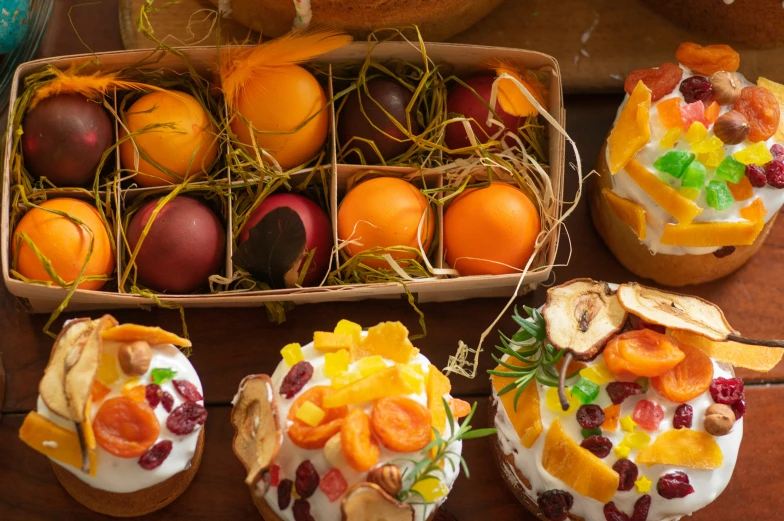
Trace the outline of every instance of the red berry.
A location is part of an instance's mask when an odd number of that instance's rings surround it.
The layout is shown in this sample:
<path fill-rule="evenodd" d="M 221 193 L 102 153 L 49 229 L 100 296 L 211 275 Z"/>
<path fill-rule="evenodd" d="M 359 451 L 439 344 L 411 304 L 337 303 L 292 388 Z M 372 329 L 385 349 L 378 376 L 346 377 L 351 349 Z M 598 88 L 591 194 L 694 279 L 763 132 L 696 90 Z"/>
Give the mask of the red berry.
<path fill-rule="evenodd" d="M 604 513 L 606 521 L 631 521 L 628 515 L 618 509 L 612 501 L 604 505 Z"/>
<path fill-rule="evenodd" d="M 185 380 L 172 380 L 172 383 L 176 390 L 186 401 L 195 402 L 203 400 L 203 397 L 194 384 Z"/>
<path fill-rule="evenodd" d="M 633 513 L 631 517 L 631 521 L 647 521 L 648 515 L 652 500 L 651 495 L 645 494 L 638 499 L 635 503 Z"/>
<path fill-rule="evenodd" d="M 673 420 L 673 426 L 675 429 L 688 428 L 692 428 L 693 414 L 693 409 L 691 405 L 687 404 L 682 404 L 678 406 L 675 412 Z"/>
<path fill-rule="evenodd" d="M 657 484 L 657 493 L 666 499 L 682 498 L 694 492 L 694 488 L 690 485 L 688 475 L 680 471 L 676 471 L 664 475 L 660 478 Z"/>
<path fill-rule="evenodd" d="M 293 398 L 307 383 L 311 379 L 313 372 L 313 367 L 308 361 L 302 361 L 295 364 L 284 378 L 280 388 L 280 394 L 289 399 Z"/>
<path fill-rule="evenodd" d="M 280 467 L 277 465 L 273 465 L 270 469 L 270 486 L 277 487 L 280 483 Z"/>
<path fill-rule="evenodd" d="M 296 499 L 294 503 L 292 508 L 293 516 L 295 521 L 315 521 L 315 518 L 311 515 L 310 510 L 310 505 L 306 499 Z"/>
<path fill-rule="evenodd" d="M 162 399 L 163 393 L 159 385 L 152 383 L 145 386 L 145 396 L 146 400 L 151 408 L 155 409 Z"/>
<path fill-rule="evenodd" d="M 340 498 L 348 487 L 346 480 L 340 470 L 336 468 L 333 468 L 326 473 L 319 483 L 319 489 L 326 495 L 330 502 L 333 502 Z"/>
<path fill-rule="evenodd" d="M 174 402 L 174 397 L 167 391 L 163 391 L 161 398 L 162 405 L 166 411 L 170 413 L 172 409 Z"/>
<path fill-rule="evenodd" d="M 319 484 L 319 475 L 311 461 L 307 460 L 301 463 L 296 469 L 295 488 L 300 497 L 304 498 L 308 498 L 313 495 Z"/>
<path fill-rule="evenodd" d="M 717 377 L 712 382 L 710 386 L 710 392 L 714 402 L 722 404 L 729 405 L 744 399 L 744 387 L 742 379 L 738 378 L 729 378 Z"/>
<path fill-rule="evenodd" d="M 770 149 L 770 151 L 774 158 L 773 160 L 784 161 L 784 146 L 776 142 Z"/>
<path fill-rule="evenodd" d="M 746 411 L 746 405 L 744 400 L 740 400 L 730 405 L 735 415 L 737 421 L 745 415 Z"/>
<path fill-rule="evenodd" d="M 707 106 L 709 101 L 713 95 L 713 86 L 707 78 L 700 76 L 693 76 L 683 80 L 680 85 L 680 91 L 683 95 L 686 103 L 692 103 L 698 101 L 702 101 Z"/>
<path fill-rule="evenodd" d="M 277 493 L 278 497 L 278 506 L 281 511 L 287 509 L 291 501 L 291 494 L 293 486 L 293 482 L 289 479 L 285 479 L 279 482 Z"/>
<path fill-rule="evenodd" d="M 610 452 L 613 446 L 612 442 L 608 438 L 598 435 L 594 435 L 586 438 L 582 441 L 581 446 L 589 451 L 596 456 L 601 459 L 605 458 Z"/>
<path fill-rule="evenodd" d="M 607 392 L 613 404 L 617 405 L 622 403 L 627 397 L 634 395 L 640 395 L 644 394 L 644 389 L 637 382 L 610 382 L 606 388 Z"/>
<path fill-rule="evenodd" d="M 577 410 L 576 417 L 577 421 L 583 429 L 595 429 L 601 426 L 605 419 L 604 411 L 597 405 L 583 405 Z"/>
<path fill-rule="evenodd" d="M 758 165 L 753 164 L 749 164 L 745 166 L 745 175 L 749 180 L 752 186 L 755 187 L 760 188 L 765 186 L 767 182 L 767 178 L 766 173 L 764 168 Z"/>
<path fill-rule="evenodd" d="M 168 429 L 173 433 L 179 435 L 191 434 L 197 425 L 203 425 L 207 417 L 207 411 L 202 405 L 191 402 L 185 402 L 172 411 L 167 420 L 166 424 Z"/>
<path fill-rule="evenodd" d="M 767 182 L 772 186 L 779 189 L 784 188 L 784 162 L 778 160 L 774 160 L 765 165 L 765 170 Z"/>
<path fill-rule="evenodd" d="M 636 464 L 630 460 L 626 459 L 618 459 L 612 467 L 619 475 L 619 482 L 618 491 L 628 491 L 632 489 L 638 477 L 638 468 Z"/>
<path fill-rule="evenodd" d="M 569 492 L 555 489 L 546 491 L 538 497 L 537 504 L 543 516 L 551 521 L 563 521 L 567 519 L 568 515 L 568 511 L 572 508 L 573 502 L 573 498 Z"/>
<path fill-rule="evenodd" d="M 657 430 L 664 417 L 664 409 L 658 404 L 649 400 L 641 400 L 636 405 L 632 415 L 633 420 L 645 430 L 653 431 Z"/>
<path fill-rule="evenodd" d="M 168 440 L 164 440 L 157 443 L 147 450 L 140 458 L 138 462 L 141 467 L 146 470 L 152 470 L 160 466 L 164 462 L 171 452 L 173 445 L 172 441 Z"/>

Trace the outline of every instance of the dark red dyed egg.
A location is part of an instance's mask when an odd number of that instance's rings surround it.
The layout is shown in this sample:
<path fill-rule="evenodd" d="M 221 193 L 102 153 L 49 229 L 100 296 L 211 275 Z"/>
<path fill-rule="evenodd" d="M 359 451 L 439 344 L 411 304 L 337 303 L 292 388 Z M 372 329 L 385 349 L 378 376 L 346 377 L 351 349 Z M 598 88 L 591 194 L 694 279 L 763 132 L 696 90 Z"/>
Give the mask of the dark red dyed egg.
<path fill-rule="evenodd" d="M 361 151 L 365 164 L 378 164 L 382 160 L 387 161 L 406 152 L 413 144 L 394 124 L 385 111 L 406 128 L 406 109 L 413 96 L 412 92 L 395 81 L 378 77 L 367 82 L 367 93 L 363 87 L 351 93 L 340 111 L 337 129 L 340 148 L 355 137 L 372 140 L 381 154 L 381 159 L 369 143 L 356 140 L 351 142 L 350 148 L 356 147 Z M 411 130 L 414 135 L 421 131 L 416 119 L 416 114 L 411 112 Z M 361 163 L 358 154 L 352 153 L 346 159 L 353 163 Z M 383 133 L 393 136 L 399 140 L 388 137 Z M 376 129 L 374 126 L 384 130 L 384 133 Z"/>
<path fill-rule="evenodd" d="M 477 92 L 475 93 L 461 84 L 456 82 L 449 90 L 447 98 L 447 110 L 450 117 L 458 115 L 473 119 L 471 126 L 478 142 L 483 143 L 489 141 L 491 136 L 498 132 L 499 127 L 487 125 L 488 107 L 495 78 L 494 74 L 481 74 L 464 79 L 464 82 Z M 445 143 L 447 147 L 454 150 L 471 146 L 469 139 L 462 122 L 454 122 L 447 125 L 445 131 Z M 521 117 L 506 113 L 497 102 L 494 109 L 505 126 L 505 131 L 516 131 L 522 123 Z"/>
<path fill-rule="evenodd" d="M 82 186 L 93 180 L 102 155 L 112 145 L 114 132 L 109 116 L 99 102 L 89 100 L 83 96 L 75 94 L 60 94 L 43 99 L 25 115 L 23 122 L 22 146 L 25 169 L 36 178 L 45 177 L 58 186 Z"/>
<path fill-rule="evenodd" d="M 207 287 L 209 275 L 218 274 L 225 257 L 225 232 L 222 223 L 211 209 L 203 203 L 190 197 L 177 196 L 164 206 L 159 212 L 143 242 L 136 260 L 138 283 L 156 291 L 172 294 L 187 294 Z M 160 199 L 154 199 L 141 207 L 131 220 L 126 234 L 131 250 L 135 249 L 142 232 Z"/>

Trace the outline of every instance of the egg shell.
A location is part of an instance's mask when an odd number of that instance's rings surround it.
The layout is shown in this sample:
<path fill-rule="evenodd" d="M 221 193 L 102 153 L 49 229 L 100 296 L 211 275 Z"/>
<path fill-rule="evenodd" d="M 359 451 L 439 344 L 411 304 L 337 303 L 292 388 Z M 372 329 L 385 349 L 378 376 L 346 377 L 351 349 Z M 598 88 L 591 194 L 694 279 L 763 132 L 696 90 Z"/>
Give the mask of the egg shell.
<path fill-rule="evenodd" d="M 332 233 L 330 220 L 325 211 L 313 201 L 301 195 L 286 193 L 272 195 L 264 199 L 249 217 L 239 236 L 238 241 L 240 245 L 248 240 L 252 228 L 261 221 L 263 217 L 276 208 L 287 207 L 295 211 L 302 221 L 305 230 L 307 251 L 316 250 L 303 282 L 304 287 L 320 283 L 327 271 L 332 250 Z"/>
<path fill-rule="evenodd" d="M 458 115 L 475 119 L 471 123 L 471 127 L 479 143 L 485 143 L 491 139 L 488 137 L 498 132 L 499 127 L 487 125 L 487 120 L 489 111 L 488 107 L 495 78 L 494 74 L 481 74 L 464 79 L 464 82 L 477 92 L 475 93 L 461 84 L 456 82 L 449 90 L 447 98 L 447 110 L 451 117 Z M 445 143 L 447 147 L 454 150 L 471 146 L 468 135 L 462 122 L 454 122 L 447 125 L 445 131 Z M 502 109 L 498 102 L 494 109 L 505 126 L 505 132 L 510 131 L 515 132 L 522 123 L 520 117 L 509 114 Z M 485 104 L 477 96 L 481 97 Z"/>
<path fill-rule="evenodd" d="M 340 148 L 356 137 L 372 140 L 381 154 L 380 158 L 370 144 L 356 140 L 350 143 L 350 148 L 358 147 L 366 164 L 375 164 L 389 160 L 404 153 L 412 146 L 412 142 L 394 123 L 384 111 L 388 113 L 405 128 L 406 124 L 407 107 L 413 96 L 412 92 L 393 80 L 382 78 L 375 78 L 351 93 L 341 109 L 337 128 Z M 411 113 L 411 130 L 413 134 L 419 134 L 420 130 L 415 113 Z M 345 159 L 352 163 L 361 163 L 359 154 L 352 153 Z M 396 138 L 402 141 L 388 137 L 385 133 Z M 384 131 L 377 130 L 374 125 Z"/>
<path fill-rule="evenodd" d="M 222 224 L 213 211 L 204 203 L 190 197 L 178 196 L 167 203 L 159 212 L 140 248 L 136 261 L 138 282 L 156 291 L 177 294 L 190 293 L 208 286 L 208 276 L 218 273 L 225 256 L 225 232 Z M 143 230 L 160 200 L 156 198 L 143 205 L 132 218 L 127 231 L 127 239 L 132 252 L 135 248 Z"/>
<path fill-rule="evenodd" d="M 29 0 L 3 0 L 0 3 L 0 54 L 7 53 L 19 46 L 26 36 L 29 29 Z"/>
<path fill-rule="evenodd" d="M 82 186 L 93 180 L 102 155 L 112 144 L 114 137 L 114 129 L 108 114 L 98 101 L 93 101 L 77 94 L 59 94 L 42 100 L 24 116 L 23 123 L 22 148 L 24 165 L 28 172 L 36 178 L 45 177 L 59 187 Z"/>

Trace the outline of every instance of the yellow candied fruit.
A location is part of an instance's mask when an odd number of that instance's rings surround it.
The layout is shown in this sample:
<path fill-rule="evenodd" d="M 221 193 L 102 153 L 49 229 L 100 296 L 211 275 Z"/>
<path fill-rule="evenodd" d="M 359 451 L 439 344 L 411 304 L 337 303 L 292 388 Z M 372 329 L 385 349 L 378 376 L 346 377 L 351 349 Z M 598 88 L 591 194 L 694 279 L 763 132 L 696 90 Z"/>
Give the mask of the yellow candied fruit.
<path fill-rule="evenodd" d="M 135 401 L 139 403 L 144 403 L 146 400 L 146 385 L 137 385 L 129 386 L 126 384 L 123 388 L 121 392 L 122 395 Z"/>
<path fill-rule="evenodd" d="M 357 362 L 356 368 L 362 377 L 365 377 L 382 370 L 386 369 L 387 365 L 381 355 L 373 355 L 362 359 Z"/>
<path fill-rule="evenodd" d="M 623 431 L 629 432 L 634 432 L 634 428 L 638 425 L 632 418 L 631 415 L 627 415 L 620 419 L 620 424 Z"/>
<path fill-rule="evenodd" d="M 761 141 L 740 150 L 738 152 L 734 153 L 732 157 L 744 165 L 753 164 L 763 166 L 774 159 L 765 142 L 766 141 Z"/>
<path fill-rule="evenodd" d="M 614 447 L 614 451 L 618 459 L 625 459 L 629 457 L 632 448 L 627 445 L 619 444 Z"/>
<path fill-rule="evenodd" d="M 358 344 L 360 340 L 362 328 L 359 324 L 353 322 L 345 319 L 341 319 L 338 323 L 334 329 L 334 333 L 342 335 L 348 335 L 352 337 L 355 344 Z"/>
<path fill-rule="evenodd" d="M 602 385 L 611 382 L 615 380 L 615 376 L 607 367 L 604 363 L 600 363 L 581 369 L 580 371 L 580 376 L 589 380 L 598 385 Z"/>
<path fill-rule="evenodd" d="M 651 485 L 652 485 L 652 481 L 645 476 L 642 476 L 634 482 L 638 494 L 645 494 L 649 493 Z"/>
<path fill-rule="evenodd" d="M 564 411 L 560 403 L 558 395 L 558 389 L 555 387 L 549 387 L 546 393 L 545 403 L 548 408 L 553 411 L 563 415 L 567 415 L 575 413 L 580 404 L 579 400 L 571 394 L 570 390 L 566 388 L 565 392 L 570 405 L 568 410 Z"/>
<path fill-rule="evenodd" d="M 310 401 L 305 401 L 296 411 L 295 418 L 303 422 L 312 427 L 318 426 L 323 420 L 326 415 L 325 411 Z"/>
<path fill-rule="evenodd" d="M 331 332 L 318 331 L 314 333 L 314 348 L 319 351 L 326 352 L 330 352 L 337 351 L 341 349 L 351 349 L 353 342 L 352 336 L 343 334 L 338 334 Z"/>
<path fill-rule="evenodd" d="M 699 196 L 700 190 L 694 188 L 684 187 L 679 187 L 678 191 L 682 195 L 692 201 L 696 200 Z"/>
<path fill-rule="evenodd" d="M 136 377 L 134 377 L 129 379 L 124 383 L 122 388 L 122 392 L 128 391 L 133 388 L 139 385 L 140 379 Z"/>
<path fill-rule="evenodd" d="M 290 367 L 294 365 L 299 362 L 305 360 L 299 343 L 290 343 L 283 347 L 280 352 L 286 364 Z"/>
<path fill-rule="evenodd" d="M 634 449 L 640 450 L 644 448 L 650 444 L 651 438 L 647 433 L 641 432 L 630 432 L 625 435 L 623 439 L 622 444 L 626 445 Z"/>
<path fill-rule="evenodd" d="M 332 378 L 331 386 L 336 389 L 340 389 L 349 385 L 361 379 L 362 377 L 359 373 L 355 371 L 351 371 L 336 376 Z"/>
<path fill-rule="evenodd" d="M 723 148 L 724 144 L 721 139 L 714 135 L 708 138 L 698 142 L 692 144 L 692 148 L 696 153 L 701 154 L 706 154 Z"/>
<path fill-rule="evenodd" d="M 102 353 L 100 362 L 95 378 L 105 385 L 110 385 L 119 379 L 119 373 L 117 357 L 107 353 Z"/>
<path fill-rule="evenodd" d="M 723 147 L 706 153 L 702 153 L 698 154 L 698 160 L 706 166 L 709 167 L 718 167 L 725 158 L 725 151 Z"/>
<path fill-rule="evenodd" d="M 674 127 L 669 129 L 665 135 L 661 139 L 659 143 L 660 147 L 665 148 L 673 148 L 674 146 L 682 136 L 684 131 L 679 127 Z"/>
<path fill-rule="evenodd" d="M 332 378 L 348 371 L 350 355 L 348 350 L 343 349 L 338 351 L 325 353 L 325 359 L 324 370 L 325 376 Z"/>
<path fill-rule="evenodd" d="M 425 388 L 425 377 L 424 372 L 420 364 L 398 364 L 401 368 L 403 377 L 411 388 L 414 389 L 417 394 L 424 392 Z"/>
<path fill-rule="evenodd" d="M 524 433 L 520 438 L 521 444 L 527 448 L 531 448 L 543 431 L 543 423 L 539 420 L 535 420 L 532 426 L 526 429 Z"/>
<path fill-rule="evenodd" d="M 421 494 L 423 500 L 428 503 L 432 503 L 448 494 L 449 490 L 439 478 L 428 478 L 417 482 L 411 487 L 411 491 L 415 491 Z"/>
<path fill-rule="evenodd" d="M 707 128 L 700 122 L 693 122 L 685 134 L 685 139 L 690 143 L 694 144 L 702 141 L 706 139 L 708 134 Z"/>

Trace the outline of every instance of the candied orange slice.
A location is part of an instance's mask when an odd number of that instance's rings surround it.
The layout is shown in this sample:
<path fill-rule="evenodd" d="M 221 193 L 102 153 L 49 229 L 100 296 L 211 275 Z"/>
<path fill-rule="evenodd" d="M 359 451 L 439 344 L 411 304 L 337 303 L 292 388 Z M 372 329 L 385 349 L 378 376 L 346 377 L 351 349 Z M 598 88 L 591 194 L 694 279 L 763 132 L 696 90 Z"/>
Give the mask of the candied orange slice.
<path fill-rule="evenodd" d="M 617 336 L 610 341 L 605 348 L 605 361 L 610 371 L 619 376 L 630 373 L 636 376 L 652 377 L 659 376 L 669 371 L 684 359 L 685 355 L 678 347 L 675 342 L 664 335 L 649 329 L 629 331 Z M 610 350 L 609 360 L 606 352 Z"/>
<path fill-rule="evenodd" d="M 635 202 L 617 195 L 608 188 L 604 188 L 602 192 L 604 197 L 613 213 L 624 223 L 631 227 L 634 232 L 640 240 L 646 239 L 646 213 L 644 208 Z"/>
<path fill-rule="evenodd" d="M 784 114 L 784 85 L 767 79 L 763 77 L 759 77 L 757 81 L 758 86 L 763 87 L 770 91 L 778 101 L 781 110 Z M 774 137 L 774 141 L 779 142 L 784 142 L 784 116 L 779 121 L 778 129 Z"/>
<path fill-rule="evenodd" d="M 470 413 L 471 409 L 471 405 L 467 402 L 456 398 L 451 398 L 448 402 L 451 411 L 454 418 L 457 419 L 465 417 Z"/>
<path fill-rule="evenodd" d="M 344 456 L 351 467 L 358 472 L 366 472 L 376 465 L 380 454 L 380 448 L 371 431 L 371 421 L 367 414 L 361 409 L 353 409 L 344 420 L 341 430 L 341 443 Z"/>
<path fill-rule="evenodd" d="M 767 214 L 767 209 L 764 204 L 763 200 L 758 198 L 748 206 L 745 207 L 740 210 L 741 217 L 750 221 L 756 221 L 763 220 Z"/>
<path fill-rule="evenodd" d="M 427 408 L 421 404 L 407 397 L 396 396 L 379 399 L 374 405 L 371 414 L 371 429 L 385 447 L 395 452 L 414 452 L 422 449 L 431 441 L 431 415 Z"/>
<path fill-rule="evenodd" d="M 674 330 L 670 334 L 682 343 L 702 349 L 710 358 L 738 367 L 761 372 L 767 372 L 774 368 L 781 360 L 784 353 L 783 349 L 754 345 L 741 344 L 736 342 L 718 342 L 688 331 Z"/>
<path fill-rule="evenodd" d="M 689 199 L 660 179 L 648 170 L 633 157 L 626 166 L 626 171 L 639 187 L 644 191 L 666 211 L 672 215 L 680 223 L 689 223 L 703 211 L 695 202 Z"/>
<path fill-rule="evenodd" d="M 611 432 L 615 432 L 617 429 L 620 416 L 620 404 L 614 404 L 604 408 L 605 419 L 601 426 L 601 429 Z"/>
<path fill-rule="evenodd" d="M 518 400 L 516 410 L 514 405 L 514 401 L 517 390 L 513 388 L 499 397 L 509 419 L 525 448 L 531 448 L 542 432 L 539 394 L 535 383 L 531 383 L 525 389 Z M 515 379 L 491 375 L 493 387 L 497 394 L 507 386 L 514 383 Z M 514 357 L 509 357 L 504 362 L 515 367 L 523 367 L 528 365 Z M 494 370 L 502 372 L 511 372 L 509 368 L 499 365 Z M 539 429 L 535 428 L 538 423 Z"/>
<path fill-rule="evenodd" d="M 324 409 L 323 404 L 324 398 L 333 394 L 335 390 L 328 386 L 316 386 L 307 390 L 294 401 L 288 413 L 287 419 L 293 422 L 288 431 L 289 437 L 296 446 L 306 449 L 318 449 L 324 447 L 330 438 L 341 431 L 343 420 L 348 413 L 348 409 L 346 406 Z M 317 427 L 309 425 L 296 417 L 298 409 L 306 402 L 310 402 L 314 405 L 324 410 L 326 414 Z"/>
<path fill-rule="evenodd" d="M 182 338 L 175 334 L 164 330 L 159 327 L 142 326 L 135 324 L 121 324 L 121 325 L 102 331 L 101 336 L 103 340 L 126 342 L 141 341 L 147 341 L 150 345 L 171 344 L 180 347 L 192 347 L 190 340 Z"/>
<path fill-rule="evenodd" d="M 622 170 L 644 145 L 648 143 L 651 137 L 650 124 L 651 91 L 643 82 L 639 81 L 623 108 L 607 140 L 609 161 L 608 165 L 611 173 L 615 174 Z"/>
<path fill-rule="evenodd" d="M 669 430 L 659 435 L 654 442 L 641 450 L 636 457 L 636 463 L 650 466 L 658 464 L 679 466 L 691 468 L 708 470 L 720 468 L 723 463 L 723 455 L 720 448 L 712 436 L 708 433 L 685 428 Z"/>
<path fill-rule="evenodd" d="M 675 224 L 667 224 L 660 240 L 661 244 L 692 247 L 715 247 L 749 245 L 753 244 L 765 224 L 761 219 L 757 221 L 718 222 L 710 222 Z"/>
<path fill-rule="evenodd" d="M 151 408 L 145 403 L 138 402 L 124 396 L 109 399 L 100 407 L 93 421 L 93 427 L 98 445 L 111 454 L 123 458 L 133 458 L 141 456 L 154 444 L 160 434 L 160 425 L 157 418 Z"/>
<path fill-rule="evenodd" d="M 678 347 L 685 355 L 684 360 L 662 376 L 649 379 L 650 383 L 657 392 L 665 398 L 676 403 L 683 403 L 693 399 L 705 392 L 710 386 L 713 376 L 713 364 L 708 355 L 698 348 L 685 344 L 679 343 Z"/>

